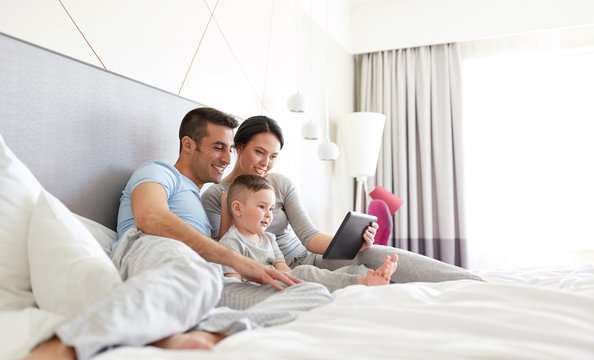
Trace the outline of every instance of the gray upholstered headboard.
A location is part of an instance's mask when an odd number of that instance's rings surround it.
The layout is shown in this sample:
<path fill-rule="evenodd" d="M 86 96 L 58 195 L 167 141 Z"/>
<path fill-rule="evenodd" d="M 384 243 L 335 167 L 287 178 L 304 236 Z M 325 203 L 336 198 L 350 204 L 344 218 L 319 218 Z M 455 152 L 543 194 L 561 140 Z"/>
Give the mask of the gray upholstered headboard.
<path fill-rule="evenodd" d="M 25 163 L 45 188 L 69 207 L 72 211 L 115 229 L 119 196 L 132 171 L 144 161 L 155 159 L 174 162 L 178 154 L 177 134 L 180 121 L 189 110 L 203 105 L 36 46 L 0 33 L 0 133 L 14 153 Z"/>

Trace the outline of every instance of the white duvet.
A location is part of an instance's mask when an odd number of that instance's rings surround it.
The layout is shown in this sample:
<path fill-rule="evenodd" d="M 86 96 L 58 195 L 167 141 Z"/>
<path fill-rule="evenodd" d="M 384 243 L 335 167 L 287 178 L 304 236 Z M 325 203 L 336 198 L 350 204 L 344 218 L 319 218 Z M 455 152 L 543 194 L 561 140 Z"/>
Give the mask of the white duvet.
<path fill-rule="evenodd" d="M 585 265 L 578 268 L 544 268 L 480 273 L 488 282 L 462 281 L 402 284 L 376 287 L 353 286 L 334 292 L 335 301 L 303 315 L 294 322 L 281 326 L 244 332 L 225 339 L 216 346 L 214 352 L 200 351 L 175 351 L 152 348 L 121 348 L 96 356 L 98 360 L 132 359 L 407 359 L 594 359 L 594 265 Z M 22 325 L 29 319 L 23 318 L 21 324 L 16 323 L 19 314 L 2 314 L 2 346 L 12 343 L 24 346 L 42 330 L 44 325 L 27 329 Z M 5 331 L 6 319 L 20 331 Z"/>

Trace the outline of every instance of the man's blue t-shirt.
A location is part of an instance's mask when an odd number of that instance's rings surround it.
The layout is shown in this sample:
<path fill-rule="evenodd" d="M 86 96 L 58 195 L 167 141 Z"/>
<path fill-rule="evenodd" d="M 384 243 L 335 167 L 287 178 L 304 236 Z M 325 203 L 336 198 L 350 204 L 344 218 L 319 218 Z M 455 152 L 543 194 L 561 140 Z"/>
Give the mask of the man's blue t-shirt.
<path fill-rule="evenodd" d="M 174 167 L 166 163 L 159 161 L 151 161 L 141 165 L 133 174 L 127 184 L 122 193 L 118 215 L 117 233 L 118 239 L 112 246 L 114 250 L 121 238 L 126 231 L 135 225 L 134 218 L 131 207 L 131 194 L 135 187 L 146 182 L 153 182 L 161 184 L 165 190 L 167 194 L 169 209 L 175 214 L 203 234 L 209 237 L 211 236 L 211 226 L 200 198 L 200 189 L 190 179 L 183 175 Z"/>

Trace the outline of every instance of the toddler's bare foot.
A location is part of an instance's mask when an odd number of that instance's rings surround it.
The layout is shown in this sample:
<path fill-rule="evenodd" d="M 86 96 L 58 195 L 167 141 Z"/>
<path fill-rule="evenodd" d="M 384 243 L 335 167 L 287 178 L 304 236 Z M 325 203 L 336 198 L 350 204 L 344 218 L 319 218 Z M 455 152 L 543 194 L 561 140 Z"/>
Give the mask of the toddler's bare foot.
<path fill-rule="evenodd" d="M 367 275 L 358 278 L 358 284 L 370 286 L 384 285 L 389 284 L 390 280 L 386 274 L 381 271 L 377 270 L 375 271 L 370 269 L 367 271 Z"/>
<path fill-rule="evenodd" d="M 391 256 L 393 257 L 387 256 L 386 257 L 383 264 L 377 269 L 376 270 L 383 272 L 383 273 L 388 275 L 389 278 L 393 275 L 397 268 L 397 263 L 398 257 L 395 253 Z"/>
<path fill-rule="evenodd" d="M 166 349 L 195 349 L 212 350 L 217 343 L 222 340 L 225 336 L 220 334 L 203 331 L 190 331 L 192 332 L 176 334 L 150 344 L 150 345 Z"/>
<path fill-rule="evenodd" d="M 55 336 L 50 339 L 42 343 L 32 350 L 30 354 L 22 360 L 37 360 L 35 359 L 44 360 L 49 359 L 72 360 L 76 360 L 76 355 L 74 349 L 62 343 L 60 339 Z"/>

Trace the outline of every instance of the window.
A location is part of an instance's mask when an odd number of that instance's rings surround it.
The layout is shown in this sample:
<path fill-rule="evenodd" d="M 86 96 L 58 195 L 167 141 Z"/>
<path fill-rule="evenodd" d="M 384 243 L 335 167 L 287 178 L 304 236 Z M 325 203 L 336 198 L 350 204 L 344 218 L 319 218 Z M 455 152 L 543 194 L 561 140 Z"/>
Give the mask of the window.
<path fill-rule="evenodd" d="M 594 182 L 594 47 L 576 49 L 538 49 L 534 51 L 507 51 L 489 56 L 465 57 L 463 68 L 463 80 L 466 222 L 470 268 L 481 269 L 552 265 L 571 265 L 594 261 Z"/>

